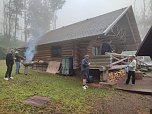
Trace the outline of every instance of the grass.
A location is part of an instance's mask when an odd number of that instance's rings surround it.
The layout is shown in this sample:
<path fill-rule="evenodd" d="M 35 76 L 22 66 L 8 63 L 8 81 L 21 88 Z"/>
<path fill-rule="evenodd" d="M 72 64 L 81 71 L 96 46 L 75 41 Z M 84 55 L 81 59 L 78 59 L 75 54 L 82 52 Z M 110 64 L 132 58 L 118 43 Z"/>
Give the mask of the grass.
<path fill-rule="evenodd" d="M 88 90 L 84 91 L 81 86 L 82 86 L 82 82 L 79 78 L 62 76 L 48 74 L 44 73 L 40 73 L 30 70 L 30 74 L 28 76 L 24 76 L 23 73 L 23 67 L 21 69 L 21 73 L 23 74 L 18 75 L 15 75 L 14 70 L 15 72 L 15 67 L 13 70 L 12 75 L 14 76 L 14 80 L 11 80 L 7 81 L 3 80 L 6 69 L 5 63 L 6 62 L 1 60 L 0 63 L 0 113 L 3 114 L 47 114 L 61 112 L 59 113 L 72 114 L 70 113 L 77 114 L 88 114 L 93 108 L 93 106 L 97 99 L 108 99 L 108 97 L 112 96 L 108 90 L 92 88 L 90 87 Z M 22 104 L 22 101 L 26 99 L 31 96 L 35 96 L 34 95 L 44 96 L 49 98 L 51 102 L 51 103 L 46 106 L 47 107 L 38 108 Z"/>

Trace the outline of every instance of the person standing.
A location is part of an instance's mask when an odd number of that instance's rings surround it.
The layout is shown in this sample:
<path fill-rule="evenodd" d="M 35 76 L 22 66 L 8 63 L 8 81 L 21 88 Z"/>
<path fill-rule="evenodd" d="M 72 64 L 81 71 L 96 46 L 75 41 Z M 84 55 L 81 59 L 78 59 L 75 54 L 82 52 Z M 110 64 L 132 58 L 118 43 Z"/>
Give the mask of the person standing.
<path fill-rule="evenodd" d="M 101 55 L 105 55 L 106 52 L 112 53 L 113 51 L 112 47 L 111 46 L 112 41 L 108 41 L 110 42 L 106 42 L 102 43 L 101 50 Z"/>
<path fill-rule="evenodd" d="M 129 84 L 131 76 L 132 76 L 132 85 L 135 85 L 135 75 L 136 67 L 136 63 L 135 56 L 133 56 L 130 58 L 131 62 L 128 66 L 128 71 L 129 69 L 128 74 L 128 76 L 126 82 L 127 86 Z"/>
<path fill-rule="evenodd" d="M 25 59 L 24 58 L 20 56 L 18 51 L 15 52 L 15 57 L 16 69 L 16 74 L 20 74 L 20 65 L 21 59 Z"/>
<path fill-rule="evenodd" d="M 7 68 L 4 80 L 14 79 L 13 78 L 11 75 L 14 62 L 13 55 L 14 50 L 12 48 L 8 54 L 7 52 L 6 59 L 6 64 Z"/>
<path fill-rule="evenodd" d="M 86 83 L 87 83 L 87 79 L 89 78 L 89 64 L 90 66 L 89 59 L 89 55 L 85 55 L 84 59 L 82 59 L 81 64 L 81 70 L 83 81 L 83 89 L 87 89 L 88 87 Z"/>

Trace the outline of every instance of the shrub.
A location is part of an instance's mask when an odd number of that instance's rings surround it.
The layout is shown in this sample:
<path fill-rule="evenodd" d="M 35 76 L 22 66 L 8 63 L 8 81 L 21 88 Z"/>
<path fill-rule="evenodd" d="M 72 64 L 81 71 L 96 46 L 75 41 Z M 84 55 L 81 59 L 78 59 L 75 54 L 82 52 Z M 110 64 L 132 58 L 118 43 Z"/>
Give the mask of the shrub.
<path fill-rule="evenodd" d="M 6 55 L 5 52 L 6 50 L 4 48 L 0 47 L 0 57 L 1 61 L 3 58 L 4 60 Z"/>

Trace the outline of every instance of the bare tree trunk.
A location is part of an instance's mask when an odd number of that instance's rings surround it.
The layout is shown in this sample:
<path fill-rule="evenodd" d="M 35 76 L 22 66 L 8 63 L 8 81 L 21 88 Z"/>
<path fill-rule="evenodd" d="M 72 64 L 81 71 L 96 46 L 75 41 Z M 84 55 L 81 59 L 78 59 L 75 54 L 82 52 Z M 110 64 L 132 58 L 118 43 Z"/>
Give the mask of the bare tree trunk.
<path fill-rule="evenodd" d="M 14 32 L 14 37 L 16 41 L 16 33 L 17 33 L 17 23 L 18 23 L 18 11 L 16 7 L 16 14 L 15 14 L 15 32 Z M 16 6 L 17 7 L 17 6 Z"/>
<path fill-rule="evenodd" d="M 24 28 L 24 32 L 25 42 L 27 42 L 27 18 L 26 13 L 25 11 L 24 21 L 24 25 L 25 23 Z"/>
<path fill-rule="evenodd" d="M 3 17 L 4 15 L 3 26 L 3 34 L 6 35 L 7 33 L 6 29 L 7 31 L 7 24 L 6 11 L 6 7 L 4 5 Z"/>
<path fill-rule="evenodd" d="M 10 41 L 11 37 L 11 19 L 12 15 L 11 14 L 11 0 L 9 0 L 9 4 L 8 9 L 9 13 L 8 14 L 8 38 Z"/>
<path fill-rule="evenodd" d="M 27 42 L 27 7 L 26 6 L 27 2 L 28 1 L 24 0 L 24 8 L 25 6 L 24 13 L 24 32 L 25 42 Z"/>

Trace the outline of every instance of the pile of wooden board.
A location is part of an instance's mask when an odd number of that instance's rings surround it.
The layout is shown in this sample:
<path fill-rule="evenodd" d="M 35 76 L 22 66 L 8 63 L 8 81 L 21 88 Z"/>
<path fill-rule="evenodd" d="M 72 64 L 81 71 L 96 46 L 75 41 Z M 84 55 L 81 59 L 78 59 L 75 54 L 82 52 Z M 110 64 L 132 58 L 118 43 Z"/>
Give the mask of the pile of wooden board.
<path fill-rule="evenodd" d="M 90 63 L 90 69 L 99 69 L 103 66 L 110 68 L 112 64 L 112 59 L 110 55 L 96 55 L 98 56 L 94 56 L 90 57 L 90 61 L 91 65 Z"/>
<path fill-rule="evenodd" d="M 124 69 L 122 69 L 118 70 L 110 71 L 109 73 L 107 82 L 117 82 L 121 80 L 126 78 L 126 74 Z"/>
<path fill-rule="evenodd" d="M 125 78 L 126 76 L 125 69 L 126 65 L 128 62 L 128 57 L 124 55 L 113 53 L 106 53 L 106 55 L 100 55 L 91 57 L 90 60 L 91 66 L 90 64 L 90 69 L 99 69 L 101 71 L 100 80 L 100 81 L 111 82 L 118 82 L 120 80 Z"/>

